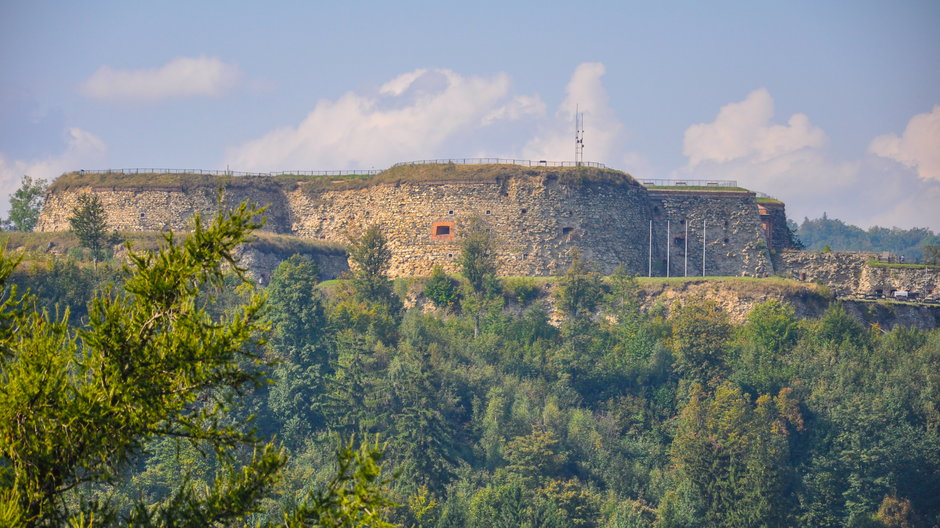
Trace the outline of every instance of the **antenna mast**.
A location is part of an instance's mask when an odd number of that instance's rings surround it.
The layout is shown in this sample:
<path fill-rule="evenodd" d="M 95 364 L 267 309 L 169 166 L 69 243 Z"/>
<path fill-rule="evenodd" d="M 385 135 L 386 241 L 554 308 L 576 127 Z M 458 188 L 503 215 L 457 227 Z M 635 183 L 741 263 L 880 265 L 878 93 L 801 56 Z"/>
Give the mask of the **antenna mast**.
<path fill-rule="evenodd" d="M 583 154 L 584 146 L 583 137 L 584 131 L 583 114 L 579 110 L 579 106 L 576 106 L 576 139 L 575 162 L 576 166 L 581 166 L 583 162 Z"/>

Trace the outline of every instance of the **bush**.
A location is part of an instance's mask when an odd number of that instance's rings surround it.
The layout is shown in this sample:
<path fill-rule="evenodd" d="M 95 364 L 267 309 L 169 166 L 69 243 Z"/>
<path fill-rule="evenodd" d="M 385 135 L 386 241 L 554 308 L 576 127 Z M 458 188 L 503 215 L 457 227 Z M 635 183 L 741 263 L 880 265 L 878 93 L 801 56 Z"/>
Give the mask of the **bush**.
<path fill-rule="evenodd" d="M 515 299 L 521 306 L 525 306 L 538 297 L 539 293 L 539 288 L 534 279 L 527 277 L 512 277 L 503 280 L 503 295 L 510 299 Z"/>
<path fill-rule="evenodd" d="M 433 269 L 430 277 L 425 284 L 424 295 L 440 308 L 450 308 L 454 306 L 459 299 L 459 291 L 457 281 L 447 275 L 439 265 L 435 265 Z"/>

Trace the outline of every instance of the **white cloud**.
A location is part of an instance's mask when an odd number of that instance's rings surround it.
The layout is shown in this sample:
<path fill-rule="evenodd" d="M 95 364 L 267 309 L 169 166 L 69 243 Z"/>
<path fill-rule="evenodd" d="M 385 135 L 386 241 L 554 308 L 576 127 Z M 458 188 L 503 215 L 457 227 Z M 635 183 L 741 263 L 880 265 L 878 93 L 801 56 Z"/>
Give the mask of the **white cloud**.
<path fill-rule="evenodd" d="M 67 143 L 66 150 L 58 156 L 35 160 L 9 160 L 0 154 L 0 195 L 5 196 L 12 194 L 19 187 L 22 176 L 26 175 L 51 181 L 66 172 L 80 169 L 84 167 L 96 167 L 105 166 L 107 148 L 103 141 L 89 132 L 76 128 L 72 128 L 67 131 Z M 8 199 L 0 205 L 0 213 L 5 215 L 9 207 Z"/>
<path fill-rule="evenodd" d="M 672 177 L 687 179 L 719 179 L 734 180 L 743 187 L 768 193 L 786 202 L 788 215 L 795 220 L 818 217 L 825 211 L 831 216 L 862 227 L 873 225 L 940 228 L 940 209 L 934 206 L 940 196 L 940 184 L 930 174 L 940 175 L 940 167 L 935 154 L 928 146 L 940 144 L 940 107 L 935 108 L 932 114 L 922 114 L 912 119 L 902 138 L 890 135 L 877 138 L 869 148 L 872 153 L 894 159 L 919 170 L 921 179 L 910 169 L 870 156 L 864 156 L 854 160 L 836 159 L 827 148 L 827 135 L 802 114 L 794 114 L 785 125 L 773 124 L 773 100 L 767 90 L 762 89 L 751 93 L 742 101 L 722 106 L 714 122 L 692 125 L 685 131 L 684 152 L 688 159 L 686 166 L 673 172 Z"/>
<path fill-rule="evenodd" d="M 608 95 L 601 81 L 605 68 L 603 64 L 591 62 L 579 64 L 566 88 L 567 95 L 560 105 L 554 117 L 543 124 L 540 132 L 526 144 L 522 151 L 522 157 L 537 160 L 574 160 L 575 118 L 576 109 L 583 112 L 585 125 L 584 146 L 584 161 L 598 161 L 610 164 L 618 161 L 615 157 L 615 150 L 622 135 L 623 127 L 610 107 Z"/>
<path fill-rule="evenodd" d="M 897 134 L 888 134 L 877 137 L 870 144 L 869 151 L 876 155 L 894 160 L 906 166 L 916 170 L 920 178 L 924 180 L 940 180 L 940 105 L 935 105 L 930 113 L 919 114 L 911 118 L 902 136 L 898 138 Z"/>
<path fill-rule="evenodd" d="M 541 116 L 545 114 L 545 104 L 538 95 L 530 96 L 523 95 L 513 97 L 508 103 L 491 111 L 482 118 L 482 125 L 488 125 L 503 120 L 517 120 L 529 116 Z"/>
<path fill-rule="evenodd" d="M 689 165 L 693 167 L 707 161 L 724 162 L 745 158 L 754 158 L 764 161 L 805 148 L 823 147 L 827 141 L 825 133 L 811 123 L 805 114 L 792 115 L 785 126 L 773 124 L 774 102 L 766 88 L 752 91 L 743 101 L 729 104 L 721 108 L 714 122 L 696 124 L 689 127 L 684 134 L 683 152 L 689 159 Z"/>
<path fill-rule="evenodd" d="M 505 73 L 487 77 L 463 76 L 447 69 L 418 69 L 398 76 L 383 84 L 375 95 L 348 92 L 336 100 L 321 100 L 298 125 L 280 128 L 228 150 L 225 163 L 240 170 L 269 170 L 385 167 L 395 162 L 453 154 L 441 152 L 445 145 L 459 135 L 475 132 L 482 127 L 544 113 L 544 105 L 537 95 L 509 97 L 510 79 Z"/>
<path fill-rule="evenodd" d="M 217 58 L 201 56 L 199 57 L 178 57 L 160 68 L 152 69 L 123 70 L 102 66 L 82 85 L 82 92 L 87 96 L 99 99 L 107 99 L 141 101 L 156 101 L 178 97 L 208 96 L 215 97 L 222 95 L 236 84 L 242 76 L 238 66 L 225 63 Z"/>

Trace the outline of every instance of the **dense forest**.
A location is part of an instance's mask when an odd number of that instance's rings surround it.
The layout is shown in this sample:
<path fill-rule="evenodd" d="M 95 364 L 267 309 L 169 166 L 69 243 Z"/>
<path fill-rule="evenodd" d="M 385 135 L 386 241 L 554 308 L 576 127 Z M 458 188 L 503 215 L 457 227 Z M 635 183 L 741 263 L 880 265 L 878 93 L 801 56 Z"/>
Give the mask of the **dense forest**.
<path fill-rule="evenodd" d="M 904 256 L 906 261 L 912 263 L 925 262 L 925 247 L 940 245 L 940 237 L 928 228 L 901 229 L 896 227 L 890 228 L 873 226 L 866 231 L 856 226 L 845 223 L 839 219 L 829 218 L 824 212 L 823 217 L 811 220 L 806 217 L 799 226 L 791 222 L 789 227 L 798 237 L 807 250 L 819 251 L 828 248 L 834 251 L 889 252 L 899 257 Z M 927 256 L 931 264 L 940 264 L 940 261 L 934 262 L 940 256 L 940 252 L 935 250 Z"/>
<path fill-rule="evenodd" d="M 161 526 L 256 524 L 302 526 L 557 527 L 925 527 L 940 526 L 940 330 L 862 328 L 835 303 L 819 320 L 798 320 L 791 306 L 771 301 L 754 308 L 744 324 L 736 325 L 708 299 L 698 297 L 643 312 L 637 301 L 637 279 L 621 272 L 604 278 L 579 257 L 566 274 L 553 280 L 495 277 L 491 254 L 495 236 L 479 228 L 462 238 L 460 277 L 436 269 L 431 278 L 391 281 L 384 275 L 389 256 L 383 233 L 373 226 L 350 241 L 355 272 L 346 280 L 319 283 L 316 265 L 298 256 L 281 263 L 266 287 L 243 282 L 234 268 L 199 267 L 231 256 L 219 230 L 178 250 L 134 258 L 127 269 L 106 261 L 96 270 L 87 263 L 61 258 L 7 268 L 7 301 L 29 288 L 33 316 L 59 328 L 60 340 L 78 339 L 66 352 L 101 350 L 100 365 L 117 358 L 140 369 L 153 368 L 141 351 L 170 358 L 174 334 L 148 348 L 122 350 L 121 334 L 138 341 L 168 312 L 173 332 L 185 332 L 186 363 L 158 376 L 185 375 L 194 394 L 182 418 L 162 418 L 99 471 L 94 460 L 76 471 L 75 486 L 60 485 L 33 524 L 93 525 L 87 512 L 97 512 L 104 523 Z M 0 460 L 0 518 L 11 514 L 18 487 L 17 428 L 4 424 Z M 0 403 L 6 419 L 20 400 L 12 387 L 26 354 L 14 334 L 1 332 Z M 198 355 L 207 347 L 248 351 L 220 370 L 226 377 L 191 380 L 211 358 Z M 251 493 L 248 478 L 224 480 L 232 459 L 274 473 Z M 247 506 L 232 515 L 215 491 L 236 489 Z M 359 508 L 355 523 L 321 513 Z M 88 359 L 68 370 L 94 378 Z M 177 305 L 164 300 L 179 288 L 188 293 Z M 279 452 L 268 457 L 256 447 L 270 441 Z M 25 315 L 6 315 L 1 329 Z M 126 367 L 113 383 L 129 379 Z M 202 419 L 214 429 L 194 429 Z M 25 511 L 34 503 L 19 498 Z"/>

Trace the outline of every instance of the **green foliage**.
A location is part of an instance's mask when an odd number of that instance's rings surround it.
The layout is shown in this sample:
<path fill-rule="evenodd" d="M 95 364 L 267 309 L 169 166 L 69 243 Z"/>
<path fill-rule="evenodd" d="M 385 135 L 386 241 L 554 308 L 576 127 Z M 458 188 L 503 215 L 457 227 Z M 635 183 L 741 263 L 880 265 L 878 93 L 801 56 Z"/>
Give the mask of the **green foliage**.
<path fill-rule="evenodd" d="M 474 528 L 558 528 L 570 526 L 556 505 L 547 501 L 534 499 L 519 482 L 513 481 L 505 484 L 487 486 L 475 494 L 469 505 L 466 526 Z"/>
<path fill-rule="evenodd" d="M 671 343 L 677 372 L 685 378 L 704 384 L 712 384 L 725 378 L 727 373 L 726 351 L 732 328 L 725 312 L 721 311 L 713 301 L 702 300 L 680 305 L 671 316 L 672 336 Z"/>
<path fill-rule="evenodd" d="M 85 193 L 79 196 L 76 205 L 72 208 L 69 220 L 70 228 L 79 240 L 81 246 L 90 250 L 95 263 L 96 271 L 98 261 L 103 257 L 106 246 L 113 242 L 114 237 L 107 234 L 108 229 L 106 213 L 98 195 Z"/>
<path fill-rule="evenodd" d="M 383 472 L 382 462 L 385 446 L 379 444 L 378 440 L 362 443 L 357 450 L 354 439 L 350 439 L 348 443 L 337 450 L 337 466 L 334 477 L 324 486 L 310 496 L 304 504 L 291 513 L 285 515 L 283 521 L 277 525 L 292 528 L 312 526 L 327 528 L 355 527 L 378 528 L 391 528 L 396 526 L 383 520 L 384 511 L 399 505 L 386 497 L 385 490 L 392 481 Z"/>
<path fill-rule="evenodd" d="M 599 273 L 592 264 L 582 259 L 579 254 L 574 254 L 570 265 L 565 275 L 559 278 L 556 288 L 555 296 L 557 305 L 561 311 L 570 317 L 581 317 L 591 315 L 603 297 L 603 284 Z"/>
<path fill-rule="evenodd" d="M 854 251 L 875 252 L 888 251 L 898 255 L 905 255 L 910 263 L 925 258 L 924 247 L 940 243 L 940 238 L 929 229 L 923 228 L 902 229 L 874 226 L 866 230 L 845 223 L 840 220 L 829 218 L 824 214 L 821 218 L 811 220 L 807 218 L 801 224 L 797 234 L 807 250 L 818 251 L 828 246 L 834 251 Z"/>
<path fill-rule="evenodd" d="M 318 280 L 316 264 L 296 254 L 280 264 L 275 270 L 267 290 L 269 317 L 272 327 L 270 334 L 270 349 L 278 360 L 273 372 L 275 382 L 268 391 L 268 405 L 272 415 L 279 420 L 282 438 L 293 443 L 305 437 L 322 424 L 324 420 L 322 413 L 317 411 L 315 403 L 321 399 L 325 375 L 328 370 L 328 345 L 325 341 L 327 323 L 320 292 L 315 287 Z"/>
<path fill-rule="evenodd" d="M 455 307 L 459 299 L 459 286 L 457 281 L 448 276 L 440 266 L 436 265 L 432 270 L 431 275 L 425 284 L 424 295 L 433 302 L 440 308 L 449 309 Z"/>
<path fill-rule="evenodd" d="M 112 482 L 150 439 L 168 435 L 194 439 L 222 452 L 229 446 L 254 443 L 252 436 L 218 422 L 225 408 L 223 389 L 236 389 L 259 382 L 262 373 L 255 368 L 243 369 L 242 364 L 256 361 L 255 334 L 264 327 L 259 320 L 263 298 L 257 295 L 225 319 L 215 320 L 195 302 L 203 285 L 219 285 L 222 275 L 221 262 L 234 263 L 231 253 L 253 227 L 250 211 L 243 207 L 228 217 L 220 217 L 206 230 L 197 219 L 191 236 L 181 246 L 168 234 L 166 247 L 157 254 L 131 254 L 133 274 L 125 284 L 126 295 L 100 295 L 89 305 L 88 326 L 75 332 L 63 321 L 54 321 L 30 311 L 15 316 L 21 328 L 3 351 L 0 432 L 3 439 L 2 510 L 26 523 L 61 522 L 71 518 L 115 515 L 106 504 L 87 503 L 74 510 L 62 499 L 70 489 L 85 483 Z M 212 522 L 236 518 L 252 508 L 283 462 L 283 455 L 269 445 L 258 451 L 246 467 L 226 470 L 211 493 L 201 495 L 184 485 L 174 492 L 172 502 L 154 511 L 138 506 L 132 516 L 179 516 L 186 510 Z"/>
<path fill-rule="evenodd" d="M 319 280 L 317 265 L 300 255 L 294 255 L 279 264 L 272 276 L 271 281 L 267 289 L 270 318 L 272 324 L 271 343 L 281 357 L 289 358 L 296 362 L 311 363 L 324 363 L 324 358 L 318 356 L 317 349 L 326 323 L 326 319 L 320 294 L 315 287 Z"/>
<path fill-rule="evenodd" d="M 21 186 L 11 195 L 8 222 L 14 230 L 28 232 L 33 230 L 38 220 L 44 199 L 44 195 L 48 185 L 45 179 L 32 179 L 29 175 L 24 175 L 21 181 Z"/>
<path fill-rule="evenodd" d="M 923 251 L 923 260 L 925 264 L 936 265 L 940 266 L 940 244 L 932 244 L 928 245 L 925 245 Z"/>
<path fill-rule="evenodd" d="M 354 267 L 353 274 L 353 285 L 357 293 L 366 300 L 381 302 L 391 299 L 392 293 L 387 274 L 391 259 L 391 251 L 388 247 L 386 238 L 379 225 L 372 224 L 358 237 L 350 237 L 348 251 L 350 260 Z"/>
<path fill-rule="evenodd" d="M 206 292 L 223 286 L 227 267 L 246 283 L 231 251 L 246 240 L 260 211 L 242 206 L 229 215 L 220 215 L 206 228 L 197 216 L 191 233 L 182 244 L 169 232 L 160 251 L 130 254 L 131 273 L 121 294 L 110 291 L 96 294 L 89 306 L 87 326 L 71 328 L 66 319 L 53 319 L 32 309 L 12 288 L 0 307 L 0 487 L 0 526 L 94 525 L 173 526 L 240 525 L 259 510 L 261 502 L 272 491 L 287 460 L 285 451 L 265 442 L 245 428 L 246 420 L 231 412 L 231 396 L 264 382 L 258 335 L 269 327 L 262 320 L 264 297 L 256 292 L 235 307 L 217 314 Z M 364 444 L 357 452 L 351 443 L 339 452 L 337 473 L 327 486 L 290 510 L 278 526 L 391 526 L 381 520 L 385 510 L 394 505 L 384 494 L 389 482 L 381 473 L 379 444 Z M 8 280 L 17 262 L 0 254 L 0 284 Z M 154 449 L 152 463 L 136 477 L 133 471 L 148 448 Z M 123 483 L 129 476 L 133 487 L 149 493 L 136 496 L 126 493 Z M 101 493 L 113 485 L 117 493 Z"/>
<path fill-rule="evenodd" d="M 696 301 L 644 310 L 641 288 L 684 288 L 683 279 L 635 279 L 622 269 L 603 279 L 585 265 L 561 280 L 573 298 L 560 325 L 546 314 L 546 303 L 516 302 L 535 281 L 502 282 L 502 293 L 485 280 L 481 292 L 463 280 L 458 310 L 403 310 L 393 293 L 368 294 L 388 287 L 388 281 L 338 281 L 315 287 L 317 271 L 311 262 L 295 256 L 280 266 L 267 289 L 268 342 L 245 342 L 236 372 L 252 374 L 235 392 L 220 386 L 198 393 L 184 417 L 222 432 L 208 438 L 189 438 L 152 433 L 104 478 L 63 491 L 59 502 L 78 525 L 88 522 L 157 525 L 160 516 L 192 524 L 281 526 L 383 524 L 413 527 L 518 526 L 704 527 L 709 526 L 931 526 L 940 516 L 940 332 L 902 328 L 875 333 L 857 323 L 836 304 L 820 318 L 800 320 L 789 305 L 771 301 L 757 306 L 742 324 L 733 323 L 715 302 Z M 33 373 L 43 403 L 65 389 L 56 372 L 87 373 L 86 355 L 103 348 L 90 345 L 91 327 L 73 328 L 48 315 L 35 320 L 64 328 L 49 342 L 30 347 L 18 343 L 37 333 L 30 308 L 9 291 L 0 318 L 1 380 L 12 374 L 10 350 L 35 349 L 36 360 L 15 371 Z M 61 260 L 10 277 L 42 296 L 37 306 L 76 306 L 99 290 L 81 264 Z M 234 323 L 256 293 L 231 275 L 218 281 L 169 281 L 185 285 L 203 283 L 190 304 L 220 330 Z M 115 360 L 107 386 L 134 381 L 134 388 L 119 386 L 113 397 L 125 403 L 176 375 L 143 382 L 133 373 L 174 356 L 172 352 L 143 347 L 151 361 L 143 365 L 115 340 L 103 342 Z M 791 281 L 740 279 L 716 280 L 714 287 L 773 299 L 798 294 Z M 138 317 L 125 306 L 106 328 L 130 340 Z M 191 345 L 178 371 L 201 377 L 211 370 Z M 133 299 L 140 283 L 113 275 L 116 285 L 105 298 Z M 0 491 L 11 494 L 14 465 L 0 463 Z M 71 402 L 68 390 L 53 404 L 91 414 L 95 406 Z M 48 438 L 61 439 L 92 426 L 78 420 Z M 331 457 L 337 439 L 370 438 L 365 447 L 342 441 L 338 466 Z M 179 331 L 199 328 L 199 320 L 176 318 Z M 259 439 L 274 436 L 282 443 L 283 452 Z M 16 423 L 9 411 L 0 421 L 10 431 Z M 261 378 L 259 360 L 274 362 Z M 23 414 L 28 425 L 42 413 Z M 253 417 L 254 436 L 243 427 Z M 382 437 L 380 460 L 374 435 Z"/>
<path fill-rule="evenodd" d="M 495 236 L 485 224 L 478 218 L 474 217 L 469 220 L 465 228 L 461 231 L 460 244 L 461 253 L 458 260 L 462 273 L 472 287 L 475 292 L 483 292 L 488 284 L 493 281 L 497 270 L 497 264 L 495 259 L 496 243 Z"/>
<path fill-rule="evenodd" d="M 680 415 L 678 429 L 672 448 L 672 455 L 681 478 L 689 482 L 692 489 L 702 500 L 705 525 L 719 527 L 792 526 L 787 501 L 791 494 L 787 480 L 790 434 L 803 428 L 803 420 L 789 389 L 782 390 L 777 397 L 762 396 L 752 405 L 738 387 L 729 382 L 717 386 L 713 395 L 704 392 L 699 385 L 694 387 L 689 401 Z"/>
<path fill-rule="evenodd" d="M 539 287 L 534 278 L 528 277 L 511 277 L 503 279 L 503 294 L 519 303 L 520 306 L 526 306 L 537 298 L 540 292 Z"/>
<path fill-rule="evenodd" d="M 748 316 L 748 322 L 739 332 L 738 353 L 734 359 L 734 376 L 743 386 L 751 388 L 760 393 L 773 393 L 784 387 L 792 375 L 792 369 L 787 368 L 787 355 L 796 345 L 800 336 L 800 326 L 792 306 L 771 300 L 754 307 Z"/>

